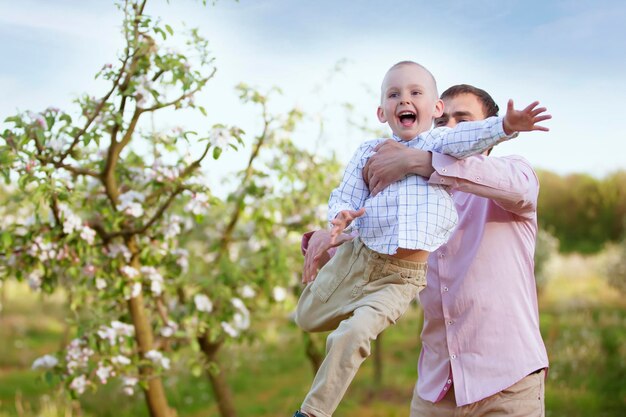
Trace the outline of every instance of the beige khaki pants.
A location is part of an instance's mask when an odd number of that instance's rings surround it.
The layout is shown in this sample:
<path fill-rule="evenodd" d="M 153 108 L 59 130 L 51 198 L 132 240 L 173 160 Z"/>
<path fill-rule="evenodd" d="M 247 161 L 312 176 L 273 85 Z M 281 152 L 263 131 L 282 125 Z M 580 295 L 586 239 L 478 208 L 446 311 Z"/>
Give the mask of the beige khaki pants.
<path fill-rule="evenodd" d="M 386 328 L 395 322 L 408 308 L 411 302 L 426 284 L 426 264 L 396 259 L 390 256 L 374 252 L 365 246 L 358 237 L 339 246 L 336 254 L 320 271 L 316 279 L 303 290 L 296 311 L 296 322 L 304 331 L 313 332 L 335 330 L 329 334 L 326 344 L 326 356 L 301 407 L 302 411 L 321 417 L 330 417 L 337 407 L 361 364 L 370 353 L 370 343 Z"/>
<path fill-rule="evenodd" d="M 421 399 L 415 389 L 413 395 L 410 417 L 545 417 L 545 402 L 544 398 L 545 386 L 545 369 L 540 372 L 529 375 L 510 387 L 498 393 L 477 402 L 463 406 L 457 407 L 453 389 L 452 388 L 440 402 L 434 403 Z"/>

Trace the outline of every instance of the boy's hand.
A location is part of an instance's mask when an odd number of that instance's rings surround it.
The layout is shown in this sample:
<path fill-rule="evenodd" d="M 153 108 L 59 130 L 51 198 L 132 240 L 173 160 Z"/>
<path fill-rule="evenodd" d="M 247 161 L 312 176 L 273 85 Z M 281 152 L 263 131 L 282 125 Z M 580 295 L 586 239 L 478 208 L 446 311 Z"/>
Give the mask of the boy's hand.
<path fill-rule="evenodd" d="M 302 280 L 304 284 L 314 281 L 320 268 L 324 266 L 330 259 L 331 255 L 328 251 L 332 248 L 340 245 L 347 241 L 352 240 L 353 236 L 345 234 L 341 234 L 336 240 L 334 244 L 330 244 L 330 232 L 326 230 L 317 230 L 311 237 L 309 241 L 304 264 Z"/>
<path fill-rule="evenodd" d="M 505 134 L 510 135 L 516 132 L 535 131 L 533 130 L 546 131 L 550 130 L 545 127 L 536 124 L 546 120 L 551 119 L 552 115 L 544 113 L 548 110 L 544 107 L 537 108 L 539 102 L 535 101 L 522 110 L 515 110 L 514 107 L 513 100 L 509 99 L 507 106 L 507 111 L 503 121 L 503 126 Z"/>
<path fill-rule="evenodd" d="M 331 230 L 331 239 L 330 243 L 334 244 L 338 236 L 343 232 L 345 228 L 349 226 L 353 220 L 365 214 L 365 208 L 362 208 L 356 211 L 352 210 L 344 210 L 340 211 L 336 217 L 331 222 L 333 226 Z"/>

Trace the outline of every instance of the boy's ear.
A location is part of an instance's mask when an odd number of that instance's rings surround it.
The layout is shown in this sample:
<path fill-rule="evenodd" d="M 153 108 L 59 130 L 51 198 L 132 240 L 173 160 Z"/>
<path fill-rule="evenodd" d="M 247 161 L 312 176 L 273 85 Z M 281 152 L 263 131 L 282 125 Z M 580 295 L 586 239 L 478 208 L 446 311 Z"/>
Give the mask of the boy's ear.
<path fill-rule="evenodd" d="M 387 119 L 381 106 L 378 106 L 377 110 L 377 114 L 378 120 L 382 123 L 388 122 L 387 121 Z"/>
<path fill-rule="evenodd" d="M 436 118 L 441 117 L 443 113 L 444 109 L 444 104 L 442 100 L 440 99 L 439 98 L 435 104 L 434 113 L 433 117 Z"/>

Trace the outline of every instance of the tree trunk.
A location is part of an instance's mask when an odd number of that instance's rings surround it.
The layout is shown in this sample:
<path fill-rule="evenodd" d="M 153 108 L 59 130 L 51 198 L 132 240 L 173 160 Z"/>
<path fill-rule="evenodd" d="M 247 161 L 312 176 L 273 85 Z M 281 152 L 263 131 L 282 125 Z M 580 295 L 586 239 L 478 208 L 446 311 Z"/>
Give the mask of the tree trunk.
<path fill-rule="evenodd" d="M 211 342 L 206 334 L 198 337 L 200 347 L 209 363 L 214 363 L 218 366 L 209 368 L 208 375 L 218 406 L 221 417 L 235 417 L 237 416 L 234 404 L 234 399 L 226 378 L 226 375 L 222 367 L 219 366 L 217 355 L 219 350 L 222 345 L 222 341 Z"/>
<path fill-rule="evenodd" d="M 154 371 L 151 366 L 142 366 L 139 371 L 141 376 L 147 383 L 147 389 L 143 389 L 149 411 L 151 417 L 172 417 L 176 416 L 176 411 L 170 408 L 168 404 L 161 378 L 154 375 Z M 128 306 L 135 330 L 135 337 L 138 347 L 139 354 L 143 358 L 145 353 L 153 349 L 153 343 L 154 339 L 149 317 L 143 301 L 143 296 L 141 293 L 137 296 L 131 298 L 128 302 Z M 139 271 L 140 266 L 138 255 L 139 252 L 134 237 L 126 242 L 132 256 L 130 265 Z"/>
<path fill-rule="evenodd" d="M 302 332 L 303 337 L 305 345 L 305 351 L 306 355 L 309 360 L 312 367 L 313 373 L 315 375 L 319 369 L 323 360 L 323 356 L 322 352 L 318 348 L 311 334 L 304 332 Z"/>
<path fill-rule="evenodd" d="M 374 371 L 373 375 L 374 379 L 374 386 L 378 387 L 382 385 L 383 381 L 383 348 L 382 350 L 383 342 L 383 337 L 384 331 L 378 335 L 378 337 L 373 342 L 373 361 Z"/>

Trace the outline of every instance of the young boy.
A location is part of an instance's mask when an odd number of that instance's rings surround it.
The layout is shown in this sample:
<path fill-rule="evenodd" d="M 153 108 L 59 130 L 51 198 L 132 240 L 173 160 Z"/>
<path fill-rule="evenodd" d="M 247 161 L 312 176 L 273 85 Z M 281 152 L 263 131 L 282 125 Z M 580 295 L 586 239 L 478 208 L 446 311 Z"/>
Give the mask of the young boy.
<path fill-rule="evenodd" d="M 429 254 L 447 240 L 458 219 L 450 196 L 443 187 L 429 185 L 422 177 L 410 175 L 386 188 L 375 196 L 371 196 L 361 174 L 363 168 L 374 149 L 383 139 L 366 142 L 359 147 L 346 169 L 341 185 L 331 193 L 329 204 L 329 219 L 332 225 L 331 235 L 335 238 L 349 226 L 357 230 L 360 236 L 340 246 L 335 255 L 320 271 L 315 281 L 304 288 L 296 312 L 296 322 L 305 331 L 326 331 L 336 329 L 328 337 L 325 358 L 299 411 L 294 416 L 330 417 L 338 405 L 360 365 L 370 352 L 370 342 L 404 313 L 419 291 L 425 287 L 426 261 Z M 490 118 L 484 121 L 459 124 L 455 129 L 439 128 L 431 130 L 433 119 L 442 115 L 443 103 L 438 97 L 435 80 L 427 69 L 414 62 L 403 61 L 390 68 L 384 78 L 381 90 L 381 103 L 377 112 L 380 121 L 389 124 L 395 139 L 407 146 L 449 154 L 460 158 L 481 152 L 513 136 L 517 131 L 548 130 L 536 124 L 551 117 L 535 102 L 521 111 L 514 110 L 510 100 L 505 118 Z"/>

